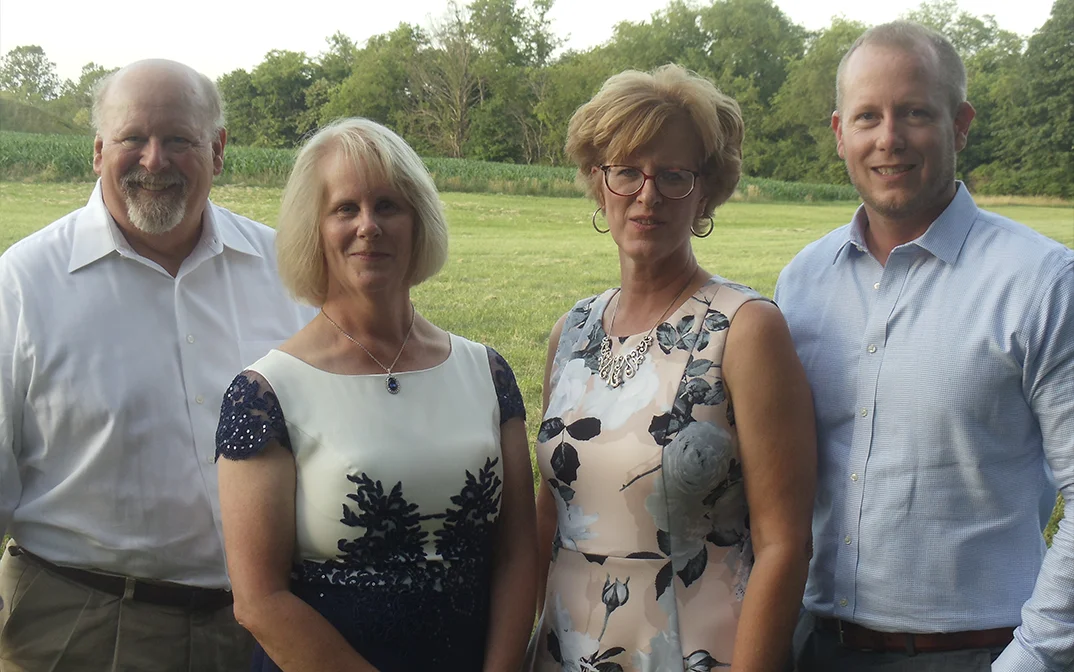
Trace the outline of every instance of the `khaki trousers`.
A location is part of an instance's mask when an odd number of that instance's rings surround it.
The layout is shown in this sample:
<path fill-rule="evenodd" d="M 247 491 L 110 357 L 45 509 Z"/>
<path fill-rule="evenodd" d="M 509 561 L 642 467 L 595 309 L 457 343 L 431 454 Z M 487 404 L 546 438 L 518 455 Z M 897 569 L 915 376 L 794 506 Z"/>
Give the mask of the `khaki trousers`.
<path fill-rule="evenodd" d="M 252 637 L 235 622 L 231 607 L 211 612 L 192 613 L 185 610 L 132 601 L 94 590 L 55 575 L 20 557 L 4 553 L 0 570 L 0 672 L 235 672 L 251 669 Z"/>

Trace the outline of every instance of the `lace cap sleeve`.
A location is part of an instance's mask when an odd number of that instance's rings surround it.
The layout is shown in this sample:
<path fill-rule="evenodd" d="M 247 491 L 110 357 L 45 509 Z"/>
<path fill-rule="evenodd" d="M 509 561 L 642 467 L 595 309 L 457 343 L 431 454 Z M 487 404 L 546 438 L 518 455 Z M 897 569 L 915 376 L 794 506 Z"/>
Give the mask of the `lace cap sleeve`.
<path fill-rule="evenodd" d="M 523 400 L 513 371 L 504 358 L 491 347 L 486 346 L 493 380 L 500 409 L 500 425 L 517 416 L 524 421 L 526 416 Z"/>
<path fill-rule="evenodd" d="M 277 398 L 268 382 L 258 373 L 247 370 L 237 375 L 224 395 L 216 437 L 216 459 L 225 458 L 235 460 L 247 459 L 261 453 L 273 440 L 293 453 L 282 410 Z"/>

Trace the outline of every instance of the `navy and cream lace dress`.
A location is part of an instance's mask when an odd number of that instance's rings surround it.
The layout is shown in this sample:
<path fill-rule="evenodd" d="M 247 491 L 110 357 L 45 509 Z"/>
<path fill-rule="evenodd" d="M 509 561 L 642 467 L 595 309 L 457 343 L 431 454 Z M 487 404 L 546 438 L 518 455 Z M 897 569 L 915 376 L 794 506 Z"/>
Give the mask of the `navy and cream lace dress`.
<path fill-rule="evenodd" d="M 275 349 L 234 380 L 224 399 L 217 439 L 217 457 L 240 459 L 252 457 L 274 440 L 293 453 L 296 464 L 296 545 L 290 589 L 325 617 L 363 657 L 383 672 L 419 670 L 481 670 L 489 615 L 491 564 L 502 486 L 500 426 L 513 417 L 525 417 L 521 397 L 511 369 L 494 350 L 451 334 L 451 353 L 443 363 L 426 370 L 397 373 L 399 394 L 387 393 L 384 375 L 343 375 L 326 372 Z M 258 646 L 252 668 L 261 672 L 279 669 Z"/>

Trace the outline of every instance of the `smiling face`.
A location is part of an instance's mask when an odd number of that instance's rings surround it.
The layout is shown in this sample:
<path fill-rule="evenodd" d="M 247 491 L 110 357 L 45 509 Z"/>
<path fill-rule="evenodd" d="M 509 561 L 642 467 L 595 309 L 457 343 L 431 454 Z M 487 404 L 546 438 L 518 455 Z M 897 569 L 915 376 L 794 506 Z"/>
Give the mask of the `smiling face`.
<path fill-rule="evenodd" d="M 336 150 L 322 159 L 321 170 L 325 177 L 323 203 L 320 227 L 328 275 L 328 297 L 343 292 L 373 292 L 408 289 L 415 228 L 414 210 L 399 192 L 384 180 L 368 175 L 343 153 Z"/>
<path fill-rule="evenodd" d="M 102 105 L 101 126 L 94 143 L 94 170 L 102 179 L 103 196 L 108 210 L 121 228 L 156 235 L 166 233 L 183 224 L 193 227 L 199 226 L 214 175 L 221 172 L 226 134 L 222 131 L 213 133 L 203 94 L 193 72 L 175 64 L 152 63 L 133 67 L 119 74 L 109 87 Z"/>
<path fill-rule="evenodd" d="M 947 207 L 954 195 L 956 154 L 965 146 L 969 127 L 974 115 L 973 108 L 965 102 L 952 114 L 949 99 L 937 74 L 936 59 L 927 45 L 914 54 L 894 47 L 866 44 L 852 54 L 843 75 L 841 108 L 831 117 L 839 156 L 845 160 L 849 177 L 862 198 L 871 223 L 880 218 L 926 228 Z"/>
<path fill-rule="evenodd" d="M 611 191 L 601 177 L 601 199 L 611 233 L 622 254 L 637 261 L 652 264 L 669 259 L 683 262 L 690 257 L 691 225 L 701 216 L 705 203 L 703 183 L 699 178 L 691 194 L 675 201 L 662 196 L 653 179 L 646 179 L 641 190 L 631 196 L 620 196 Z M 634 167 L 649 175 L 655 175 L 667 170 L 682 169 L 699 172 L 702 160 L 700 143 L 690 124 L 682 119 L 673 119 L 651 141 L 628 157 L 609 159 L 608 163 Z"/>

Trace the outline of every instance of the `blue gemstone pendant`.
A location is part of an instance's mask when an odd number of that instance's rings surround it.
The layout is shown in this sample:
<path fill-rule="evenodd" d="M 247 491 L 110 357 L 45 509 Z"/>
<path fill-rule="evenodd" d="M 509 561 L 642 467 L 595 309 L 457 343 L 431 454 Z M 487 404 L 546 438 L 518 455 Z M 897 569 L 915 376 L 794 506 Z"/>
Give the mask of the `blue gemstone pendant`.
<path fill-rule="evenodd" d="M 400 387 L 398 380 L 394 375 L 388 375 L 385 382 L 388 392 L 394 395 L 399 393 Z"/>

